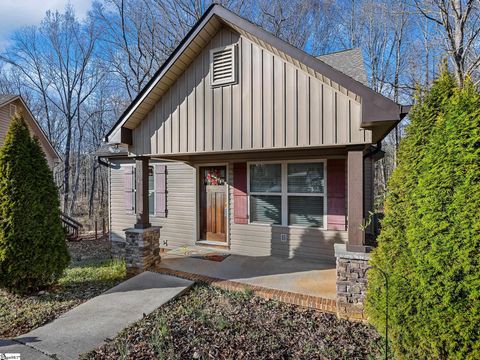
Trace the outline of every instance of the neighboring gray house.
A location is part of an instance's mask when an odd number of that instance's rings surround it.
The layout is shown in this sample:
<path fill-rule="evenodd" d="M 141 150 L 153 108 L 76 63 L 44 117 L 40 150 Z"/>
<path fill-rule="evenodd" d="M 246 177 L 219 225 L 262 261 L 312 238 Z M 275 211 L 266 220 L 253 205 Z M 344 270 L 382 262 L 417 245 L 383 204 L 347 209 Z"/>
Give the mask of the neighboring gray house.
<path fill-rule="evenodd" d="M 407 109 L 368 88 L 360 51 L 356 49 L 315 58 L 218 5 L 212 5 L 108 133 L 105 140 L 110 149 L 102 154 L 110 165 L 110 234 L 113 245 L 124 244 L 126 228 L 148 229 L 152 225 L 161 225 L 160 246 L 168 248 L 197 244 L 222 247 L 236 254 L 306 258 L 330 260 L 334 255 L 334 243 L 345 243 L 350 251 L 366 251 L 365 234 L 361 226 L 373 203 L 373 159 L 381 153 L 376 145 L 406 116 Z"/>

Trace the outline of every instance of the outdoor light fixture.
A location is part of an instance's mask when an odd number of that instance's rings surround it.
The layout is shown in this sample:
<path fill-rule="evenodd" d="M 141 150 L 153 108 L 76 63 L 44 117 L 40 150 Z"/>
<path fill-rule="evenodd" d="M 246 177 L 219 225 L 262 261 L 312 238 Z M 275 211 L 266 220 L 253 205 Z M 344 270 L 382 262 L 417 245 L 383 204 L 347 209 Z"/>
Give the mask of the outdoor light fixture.
<path fill-rule="evenodd" d="M 119 144 L 113 144 L 108 147 L 109 152 L 116 154 L 120 152 L 122 150 L 119 148 Z"/>

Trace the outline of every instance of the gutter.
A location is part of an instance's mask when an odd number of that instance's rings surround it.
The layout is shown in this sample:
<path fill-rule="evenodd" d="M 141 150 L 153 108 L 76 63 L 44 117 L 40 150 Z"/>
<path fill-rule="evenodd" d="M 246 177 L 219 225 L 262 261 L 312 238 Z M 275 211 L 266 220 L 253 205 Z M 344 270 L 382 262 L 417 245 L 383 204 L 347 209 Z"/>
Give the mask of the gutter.
<path fill-rule="evenodd" d="M 103 166 L 110 168 L 111 167 L 111 163 L 108 162 L 103 160 L 102 157 L 103 156 L 97 156 L 97 160 L 100 165 Z"/>

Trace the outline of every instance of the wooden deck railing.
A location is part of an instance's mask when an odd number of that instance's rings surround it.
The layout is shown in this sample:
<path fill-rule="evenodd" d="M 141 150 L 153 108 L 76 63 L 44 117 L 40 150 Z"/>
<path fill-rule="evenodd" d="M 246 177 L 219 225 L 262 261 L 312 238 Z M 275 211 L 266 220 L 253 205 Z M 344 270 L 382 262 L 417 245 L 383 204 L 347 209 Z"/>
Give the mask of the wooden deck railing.
<path fill-rule="evenodd" d="M 63 225 L 67 232 L 67 237 L 70 239 L 74 239 L 78 238 L 79 232 L 80 229 L 83 228 L 83 225 L 71 217 L 66 214 L 62 212 L 60 216 L 60 217 L 62 221 Z"/>

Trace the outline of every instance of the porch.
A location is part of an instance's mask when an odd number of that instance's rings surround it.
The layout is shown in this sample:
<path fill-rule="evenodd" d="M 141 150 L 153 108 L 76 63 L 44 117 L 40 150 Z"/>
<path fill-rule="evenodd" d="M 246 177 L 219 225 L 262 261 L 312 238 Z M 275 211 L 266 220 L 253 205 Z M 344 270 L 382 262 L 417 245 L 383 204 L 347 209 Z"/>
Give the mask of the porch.
<path fill-rule="evenodd" d="M 135 176 L 115 187 L 125 192 L 127 209 L 135 209 L 125 224 L 136 222 L 134 228 L 126 229 L 127 267 L 135 270 L 153 268 L 160 272 L 237 290 L 248 288 L 258 295 L 295 304 L 333 312 L 337 309 L 359 318 L 363 318 L 364 273 L 368 248 L 365 242 L 364 217 L 364 197 L 369 198 L 363 183 L 371 184 L 363 169 L 372 168 L 367 149 L 363 146 L 338 149 L 319 149 L 304 151 L 300 154 L 288 152 L 274 152 L 268 160 L 265 153 L 252 153 L 223 157 L 219 154 L 205 158 L 158 159 L 145 156 L 135 158 Z M 216 252 L 230 254 L 221 262 L 210 261 L 186 254 L 168 253 L 172 248 L 185 247 L 195 251 L 204 243 L 217 246 Z M 119 174 L 133 173 L 120 166 Z M 132 199 L 130 183 L 135 183 L 135 191 Z M 158 259 L 159 249 L 168 251 Z M 337 254 L 337 245 L 346 251 Z M 295 185 L 295 192 L 289 191 L 291 183 Z M 353 310 L 346 310 L 351 301 Z"/>
<path fill-rule="evenodd" d="M 285 259 L 272 256 L 246 256 L 229 253 L 225 251 L 197 246 L 187 246 L 168 251 L 161 254 L 161 261 L 155 269 L 159 272 L 174 275 L 197 281 L 209 283 L 229 290 L 251 290 L 257 295 L 290 303 L 331 312 L 335 312 L 336 286 L 336 275 L 335 262 L 326 260 L 321 262 L 295 259 Z"/>

